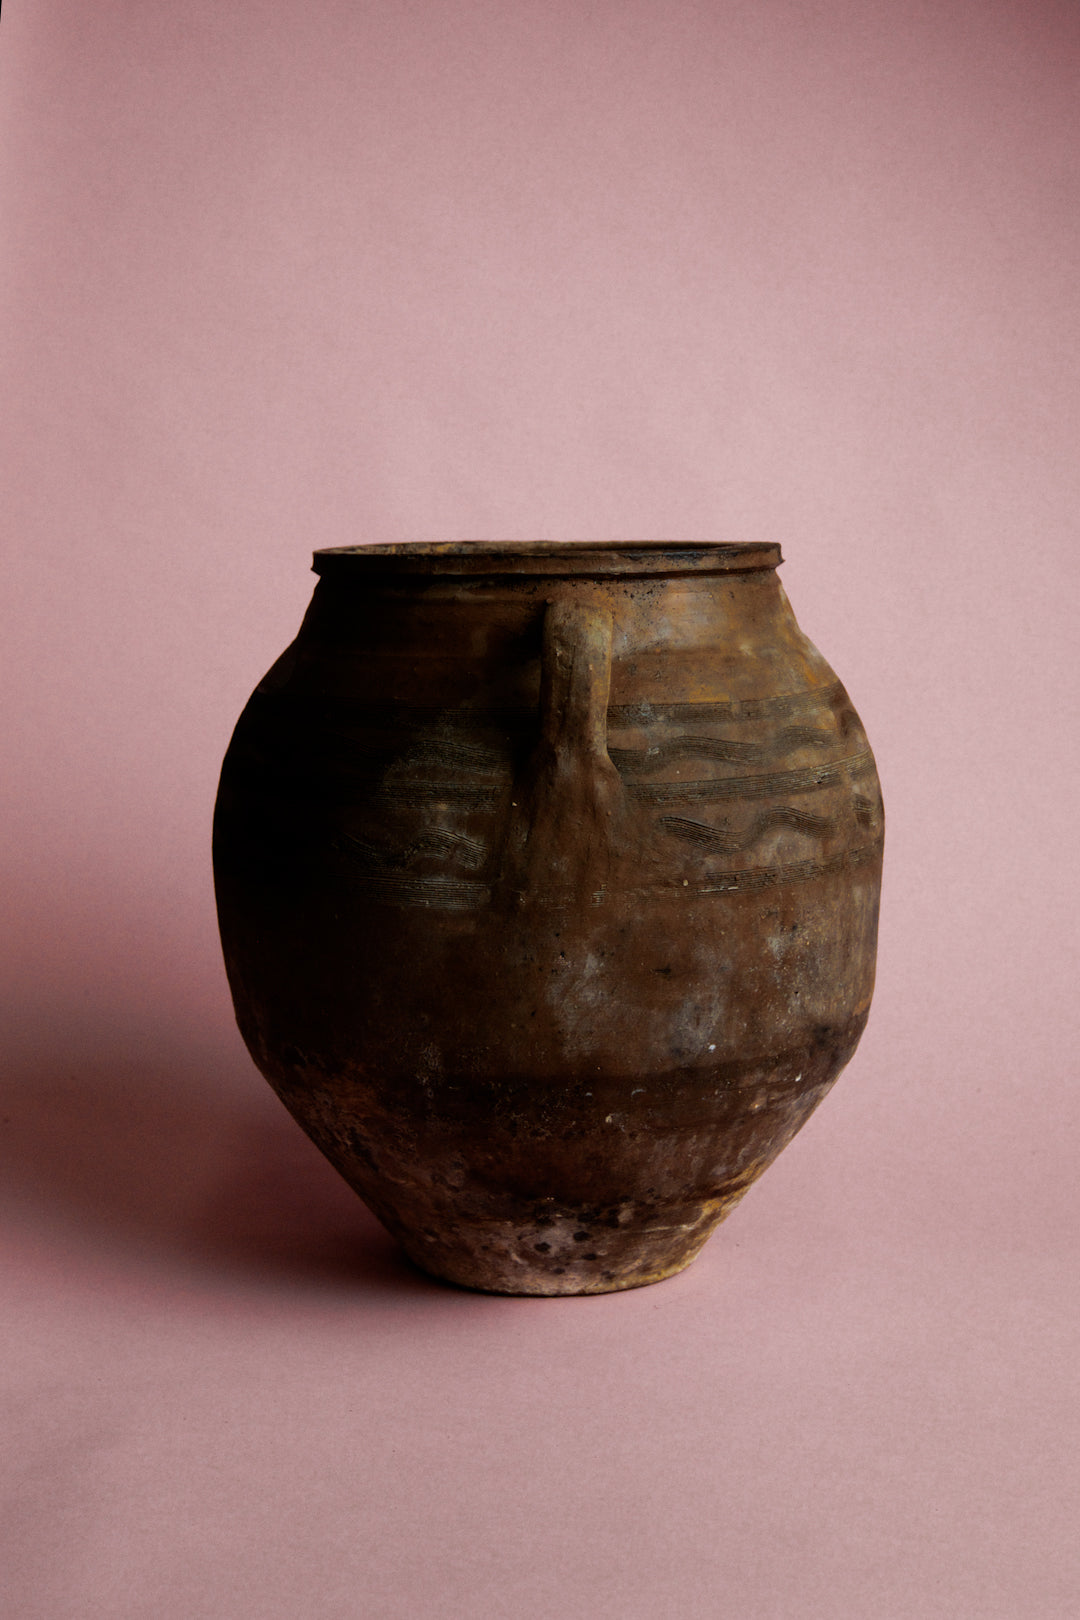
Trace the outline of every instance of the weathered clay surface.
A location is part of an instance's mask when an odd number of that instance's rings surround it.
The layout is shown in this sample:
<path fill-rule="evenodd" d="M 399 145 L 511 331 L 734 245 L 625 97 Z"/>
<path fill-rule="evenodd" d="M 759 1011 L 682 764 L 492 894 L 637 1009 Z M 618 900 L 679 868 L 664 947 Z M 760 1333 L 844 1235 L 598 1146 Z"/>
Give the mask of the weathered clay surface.
<path fill-rule="evenodd" d="M 239 1023 L 253 1056 L 288 1108 L 420 1266 L 467 1287 L 526 1294 L 599 1292 L 647 1284 L 680 1269 L 803 1123 L 851 1056 L 865 1023 L 873 985 L 883 824 L 874 758 L 842 685 L 797 627 L 775 571 L 778 547 L 653 544 L 362 547 L 315 554 L 321 580 L 299 635 L 251 697 L 225 759 L 214 831 L 221 934 Z"/>

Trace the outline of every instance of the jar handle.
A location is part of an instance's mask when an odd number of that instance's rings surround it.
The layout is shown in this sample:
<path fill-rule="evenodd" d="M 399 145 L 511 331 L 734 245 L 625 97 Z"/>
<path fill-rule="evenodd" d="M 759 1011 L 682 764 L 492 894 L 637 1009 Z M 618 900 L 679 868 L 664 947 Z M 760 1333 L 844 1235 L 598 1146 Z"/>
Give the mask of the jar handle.
<path fill-rule="evenodd" d="M 607 751 L 607 711 L 611 672 L 613 622 L 609 607 L 594 600 L 563 597 L 549 603 L 544 617 L 540 704 L 540 736 L 524 776 L 514 789 L 515 814 L 510 831 L 510 880 L 520 899 L 549 899 L 569 891 L 579 897 L 587 893 L 599 904 L 619 841 L 619 827 L 625 813 L 625 790 Z"/>

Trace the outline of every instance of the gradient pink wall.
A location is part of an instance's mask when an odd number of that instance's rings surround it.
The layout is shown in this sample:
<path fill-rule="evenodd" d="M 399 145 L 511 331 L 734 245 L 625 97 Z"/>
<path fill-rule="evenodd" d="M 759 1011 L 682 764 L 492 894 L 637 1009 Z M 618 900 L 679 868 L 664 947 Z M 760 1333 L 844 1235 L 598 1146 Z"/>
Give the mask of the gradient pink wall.
<path fill-rule="evenodd" d="M 1070 1620 L 1079 1612 L 1077 1355 L 1077 517 L 1080 510 L 1080 13 L 1071 3 L 683 0 L 345 3 L 7 0 L 0 30 L 0 277 L 4 523 L 3 975 L 7 1457 L 1 1481 L 11 1613 L 23 1619 L 287 1620 L 550 1620 L 925 1620 Z M 472 1298 L 418 1280 L 269 1098 L 234 1032 L 215 936 L 208 828 L 221 755 L 248 690 L 293 634 L 310 593 L 312 548 L 370 539 L 543 536 L 779 539 L 799 621 L 845 679 L 876 746 L 890 820 L 878 1000 L 865 1042 L 831 1100 L 683 1279 L 631 1295 L 563 1303 Z"/>

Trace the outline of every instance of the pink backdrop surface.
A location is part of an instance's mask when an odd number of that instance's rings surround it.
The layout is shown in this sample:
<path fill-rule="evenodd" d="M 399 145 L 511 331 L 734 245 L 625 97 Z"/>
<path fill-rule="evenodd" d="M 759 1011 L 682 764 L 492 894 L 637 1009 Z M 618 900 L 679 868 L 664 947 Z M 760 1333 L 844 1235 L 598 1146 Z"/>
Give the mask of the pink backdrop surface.
<path fill-rule="evenodd" d="M 1066 0 L 572 0 L 234 0 L 6 0 L 0 34 L 0 312 L 4 513 L 3 1030 L 3 1612 L 18 1620 L 715 1620 L 1073 1620 L 1080 1611 L 1077 894 L 1077 518 L 1080 502 L 1080 12 Z M 300 622 L 314 546 L 387 539 L 652 536 L 781 541 L 796 614 L 848 685 L 878 754 L 889 820 L 878 995 L 863 1046 L 826 1104 L 683 1277 L 623 1296 L 549 1301 L 470 1296 L 417 1276 L 269 1095 L 235 1033 L 215 932 L 209 826 L 220 759 L 246 695 Z"/>

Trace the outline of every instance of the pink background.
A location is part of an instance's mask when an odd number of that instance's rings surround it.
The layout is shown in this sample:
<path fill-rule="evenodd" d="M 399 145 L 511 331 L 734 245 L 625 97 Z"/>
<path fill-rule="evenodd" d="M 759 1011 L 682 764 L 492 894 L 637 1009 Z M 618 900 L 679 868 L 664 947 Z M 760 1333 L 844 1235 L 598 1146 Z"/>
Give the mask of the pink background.
<path fill-rule="evenodd" d="M 1066 0 L 231 0 L 6 0 L 0 35 L 0 277 L 4 477 L 3 1071 L 4 1613 L 22 1620 L 443 1620 L 1072 1620 L 1080 1612 L 1077 1137 L 1077 515 L 1080 510 L 1080 11 Z M 294 633 L 311 590 L 310 549 L 364 539 L 658 536 L 781 541 L 796 614 L 846 681 L 878 753 L 889 821 L 878 996 L 867 1037 L 831 1099 L 684 1276 L 654 1289 L 590 1300 L 528 1301 L 467 1295 L 422 1281 L 279 1110 L 235 1033 L 215 934 L 209 824 L 221 755 L 248 691 Z"/>

